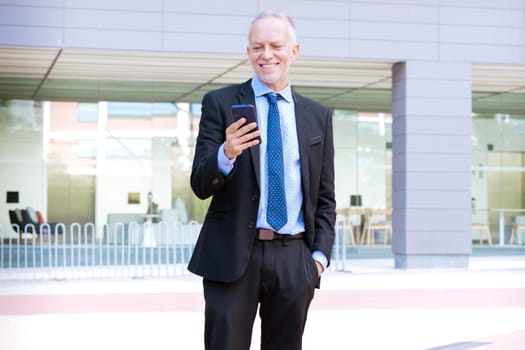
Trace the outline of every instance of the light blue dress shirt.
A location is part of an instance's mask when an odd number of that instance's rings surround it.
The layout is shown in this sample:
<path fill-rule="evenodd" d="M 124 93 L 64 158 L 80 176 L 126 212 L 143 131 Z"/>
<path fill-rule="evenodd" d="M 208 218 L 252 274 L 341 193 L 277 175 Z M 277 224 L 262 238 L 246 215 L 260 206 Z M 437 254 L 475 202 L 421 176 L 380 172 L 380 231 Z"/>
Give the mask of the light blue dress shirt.
<path fill-rule="evenodd" d="M 303 197 L 301 185 L 301 168 L 298 139 L 296 130 L 295 107 L 290 84 L 283 90 L 277 93 L 283 97 L 278 102 L 283 140 L 283 164 L 292 165 L 285 168 L 285 187 L 288 221 L 278 232 L 284 234 L 296 234 L 304 232 L 304 219 L 302 209 Z M 254 76 L 251 83 L 254 92 L 258 123 L 258 127 L 261 132 L 260 157 L 260 197 L 257 221 L 257 228 L 272 229 L 266 219 L 267 195 L 267 174 L 266 148 L 268 112 L 269 105 L 265 96 L 268 93 L 275 93 L 256 76 Z M 235 158 L 230 160 L 224 155 L 224 143 L 220 148 L 218 154 L 218 165 L 222 173 L 226 175 L 233 169 Z M 311 255 L 326 268 L 327 262 L 326 256 L 321 251 L 316 251 Z"/>

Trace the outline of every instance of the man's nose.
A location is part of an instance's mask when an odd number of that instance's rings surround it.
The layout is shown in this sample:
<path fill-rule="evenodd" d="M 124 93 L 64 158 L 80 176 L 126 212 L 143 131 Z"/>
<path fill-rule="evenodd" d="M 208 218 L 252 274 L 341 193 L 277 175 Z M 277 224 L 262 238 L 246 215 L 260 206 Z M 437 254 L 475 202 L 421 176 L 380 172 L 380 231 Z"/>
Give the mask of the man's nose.
<path fill-rule="evenodd" d="M 263 56 L 265 58 L 269 58 L 273 57 L 273 51 L 271 47 L 270 46 L 266 46 L 264 49 Z"/>

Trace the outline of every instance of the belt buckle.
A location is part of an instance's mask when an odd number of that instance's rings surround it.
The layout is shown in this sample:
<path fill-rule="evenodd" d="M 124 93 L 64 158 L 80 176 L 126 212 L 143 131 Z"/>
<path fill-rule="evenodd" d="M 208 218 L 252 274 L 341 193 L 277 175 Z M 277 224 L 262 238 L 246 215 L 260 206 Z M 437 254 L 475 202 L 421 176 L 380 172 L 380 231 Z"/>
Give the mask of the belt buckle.
<path fill-rule="evenodd" d="M 261 240 L 266 241 L 273 240 L 274 238 L 274 231 L 265 229 L 259 229 L 258 232 L 258 239 Z"/>

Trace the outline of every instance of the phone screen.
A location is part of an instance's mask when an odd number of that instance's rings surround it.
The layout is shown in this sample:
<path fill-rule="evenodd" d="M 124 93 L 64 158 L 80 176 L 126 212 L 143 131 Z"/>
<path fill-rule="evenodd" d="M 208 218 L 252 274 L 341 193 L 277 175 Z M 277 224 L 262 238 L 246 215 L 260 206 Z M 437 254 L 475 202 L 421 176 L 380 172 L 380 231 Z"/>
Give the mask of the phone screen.
<path fill-rule="evenodd" d="M 241 105 L 232 105 L 231 107 L 231 111 L 234 122 L 240 119 L 241 118 L 245 118 L 246 120 L 246 124 L 253 122 L 257 123 L 257 120 L 254 106 L 250 104 L 243 104 Z M 257 126 L 256 128 L 251 131 L 254 131 L 258 129 L 258 127 Z M 259 139 L 260 141 L 260 136 Z"/>
<path fill-rule="evenodd" d="M 245 104 L 241 105 L 233 105 L 231 106 L 231 110 L 234 122 L 241 118 L 245 118 L 246 119 L 246 123 L 257 122 L 254 105 L 249 104 Z"/>

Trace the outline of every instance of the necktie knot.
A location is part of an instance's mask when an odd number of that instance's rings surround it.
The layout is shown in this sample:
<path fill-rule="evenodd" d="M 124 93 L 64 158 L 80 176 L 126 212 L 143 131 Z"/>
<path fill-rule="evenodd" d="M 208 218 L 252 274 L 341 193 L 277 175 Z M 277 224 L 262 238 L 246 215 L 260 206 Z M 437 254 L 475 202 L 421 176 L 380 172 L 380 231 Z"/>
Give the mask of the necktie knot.
<path fill-rule="evenodd" d="M 273 105 L 277 104 L 278 99 L 282 97 L 278 94 L 273 93 L 269 93 L 267 94 L 266 95 L 267 100 L 269 104 L 269 105 Z"/>

